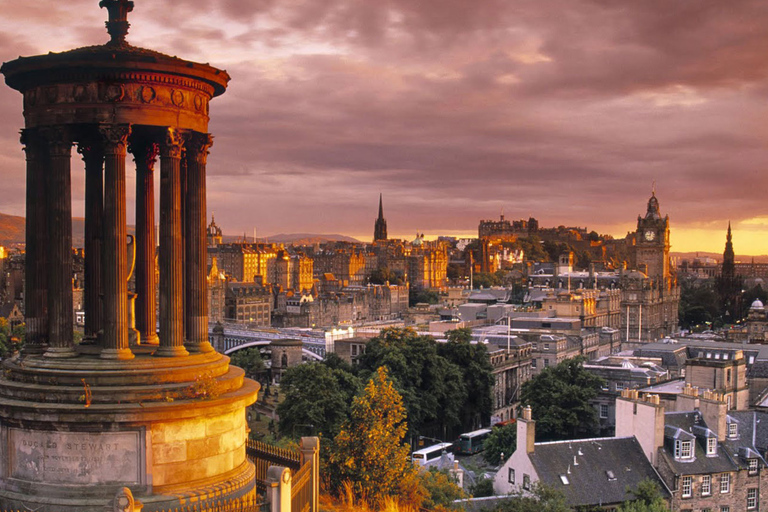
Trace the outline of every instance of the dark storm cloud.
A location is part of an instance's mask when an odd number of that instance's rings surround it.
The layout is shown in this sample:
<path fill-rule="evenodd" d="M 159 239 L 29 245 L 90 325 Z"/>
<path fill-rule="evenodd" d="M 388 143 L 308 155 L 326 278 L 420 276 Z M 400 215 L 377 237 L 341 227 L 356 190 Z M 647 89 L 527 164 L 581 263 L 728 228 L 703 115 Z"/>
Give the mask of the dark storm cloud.
<path fill-rule="evenodd" d="M 258 223 L 264 231 L 369 231 L 379 192 L 383 192 L 391 230 L 444 229 L 474 231 L 480 218 L 495 217 L 503 206 L 508 218 L 536 216 L 545 224 L 630 225 L 643 209 L 654 179 L 664 209 L 677 224 L 768 215 L 762 192 L 768 186 L 764 97 L 767 92 L 768 3 L 764 1 L 608 0 L 382 0 L 374 3 L 345 0 L 179 1 L 135 3 L 130 42 L 226 68 L 233 78 L 227 94 L 211 103 L 211 130 L 216 137 L 209 163 L 209 204 L 220 224 L 236 232 Z M 103 13 L 86 0 L 63 3 L 50 1 L 20 5 L 8 21 L 59 36 L 54 41 L 0 24 L 0 47 L 10 50 L 3 60 L 23 54 L 103 42 Z M 18 122 L 0 132 L 0 165 L 10 161 L 5 152 L 18 130 Z M 14 118 L 17 103 L 0 111 Z"/>

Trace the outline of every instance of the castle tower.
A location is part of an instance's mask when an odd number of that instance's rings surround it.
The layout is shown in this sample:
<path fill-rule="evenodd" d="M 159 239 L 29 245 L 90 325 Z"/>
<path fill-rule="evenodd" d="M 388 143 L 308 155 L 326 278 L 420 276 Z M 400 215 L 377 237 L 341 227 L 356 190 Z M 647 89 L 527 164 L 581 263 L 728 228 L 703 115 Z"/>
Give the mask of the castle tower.
<path fill-rule="evenodd" d="M 382 195 L 380 194 L 378 217 L 375 222 L 374 235 L 374 242 L 379 241 L 387 241 L 387 226 L 386 221 L 383 214 L 383 208 Z"/>
<path fill-rule="evenodd" d="M 206 161 L 212 138 L 208 131 L 209 101 L 225 92 L 230 77 L 225 71 L 130 45 L 126 40 L 132 0 L 100 0 L 108 12 L 107 29 L 112 39 L 106 44 L 18 59 L 1 65 L 7 85 L 23 94 L 25 125 L 21 139 L 26 155 L 26 344 L 24 352 L 2 362 L 0 377 L 0 510 L 30 509 L 66 512 L 104 512 L 118 491 L 126 487 L 149 510 L 171 509 L 190 503 L 209 505 L 213 500 L 253 496 L 255 467 L 245 457 L 246 430 L 245 408 L 256 400 L 259 387 L 209 344 L 206 266 Z M 86 343 L 75 344 L 73 337 L 71 161 L 73 145 L 85 161 L 85 275 Z M 129 339 L 126 192 L 127 153 L 132 154 L 136 167 L 136 323 L 141 340 Z M 154 172 L 158 156 L 160 177 L 159 334 L 156 327 Z"/>

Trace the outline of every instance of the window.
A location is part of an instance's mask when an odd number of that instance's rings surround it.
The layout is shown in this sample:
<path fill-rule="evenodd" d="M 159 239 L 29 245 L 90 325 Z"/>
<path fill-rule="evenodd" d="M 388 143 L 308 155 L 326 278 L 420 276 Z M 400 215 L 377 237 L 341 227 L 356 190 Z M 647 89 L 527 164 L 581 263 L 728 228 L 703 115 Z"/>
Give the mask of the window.
<path fill-rule="evenodd" d="M 550 366 L 550 362 L 548 358 L 547 360 L 545 357 L 544 362 L 544 366 L 545 368 Z"/>
<path fill-rule="evenodd" d="M 530 476 L 528 474 L 524 474 L 523 479 L 523 489 L 528 490 L 530 490 L 531 486 L 530 480 Z"/>
<path fill-rule="evenodd" d="M 713 437 L 709 438 L 707 438 L 707 455 L 716 455 L 717 438 Z"/>
<path fill-rule="evenodd" d="M 730 438 L 734 438 L 738 436 L 738 427 L 737 423 L 729 423 L 728 426 L 728 437 Z"/>
<path fill-rule="evenodd" d="M 730 474 L 726 473 L 723 473 L 720 478 L 720 493 L 725 494 L 730 492 Z"/>
<path fill-rule="evenodd" d="M 682 491 L 682 498 L 690 498 L 692 495 L 692 476 L 682 476 L 682 483 L 681 487 Z"/>
<path fill-rule="evenodd" d="M 549 350 L 550 346 L 549 347 L 549 343 L 544 343 L 543 351 L 544 350 Z"/>
<path fill-rule="evenodd" d="M 511 484 L 515 484 L 515 471 L 513 468 L 509 468 L 508 471 L 508 482 Z"/>
<path fill-rule="evenodd" d="M 562 474 L 560 476 L 559 474 L 562 484 L 565 485 L 569 485 L 569 480 L 567 476 L 568 475 Z"/>
<path fill-rule="evenodd" d="M 604 419 L 608 418 L 608 405 L 606 404 L 600 404 L 600 418 Z"/>
<path fill-rule="evenodd" d="M 621 391 L 625 389 L 625 383 L 623 382 L 616 382 L 615 386 L 616 390 L 617 391 Z"/>
<path fill-rule="evenodd" d="M 707 496 L 711 494 L 711 476 L 709 475 L 704 475 L 703 477 L 702 475 L 701 488 L 701 492 L 702 496 Z"/>
<path fill-rule="evenodd" d="M 757 488 L 751 488 L 747 490 L 747 509 L 752 510 L 757 508 Z"/>
<path fill-rule="evenodd" d="M 728 506 L 721 506 L 720 508 L 720 512 L 730 512 L 730 507 Z"/>
<path fill-rule="evenodd" d="M 748 459 L 748 471 L 749 475 L 753 475 L 757 474 L 758 470 L 758 459 L 751 458 L 753 459 Z"/>
<path fill-rule="evenodd" d="M 537 361 L 535 358 L 531 360 L 531 367 L 535 369 L 536 367 L 537 369 Z"/>
<path fill-rule="evenodd" d="M 691 458 L 693 454 L 692 453 L 692 441 L 682 441 L 678 440 L 675 444 L 675 458 Z"/>

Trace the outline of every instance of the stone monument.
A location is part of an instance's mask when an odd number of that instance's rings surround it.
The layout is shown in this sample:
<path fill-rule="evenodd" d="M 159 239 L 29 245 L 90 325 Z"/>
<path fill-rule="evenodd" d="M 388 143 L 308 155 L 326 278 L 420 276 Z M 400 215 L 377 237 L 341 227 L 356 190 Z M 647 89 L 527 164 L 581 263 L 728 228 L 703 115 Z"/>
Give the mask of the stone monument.
<path fill-rule="evenodd" d="M 225 71 L 130 45 L 126 40 L 133 1 L 103 0 L 98 5 L 108 10 L 107 29 L 112 39 L 105 44 L 9 61 L 0 68 L 8 85 L 23 94 L 25 126 L 20 135 L 26 156 L 26 345 L 21 354 L 4 362 L 0 379 L 0 509 L 85 512 L 111 510 L 117 493 L 126 488 L 146 512 L 254 494 L 254 467 L 245 457 L 245 408 L 256 400 L 259 386 L 209 345 L 206 276 L 206 158 L 213 139 L 207 131 L 209 101 L 225 92 L 229 77 Z M 74 344 L 72 303 L 71 162 L 73 146 L 85 161 L 85 335 L 82 343 Z M 136 200 L 135 325 L 140 335 L 129 338 L 128 264 L 126 246 L 126 154 L 131 153 L 136 166 Z M 160 178 L 159 333 L 156 328 L 154 170 L 158 154 Z"/>

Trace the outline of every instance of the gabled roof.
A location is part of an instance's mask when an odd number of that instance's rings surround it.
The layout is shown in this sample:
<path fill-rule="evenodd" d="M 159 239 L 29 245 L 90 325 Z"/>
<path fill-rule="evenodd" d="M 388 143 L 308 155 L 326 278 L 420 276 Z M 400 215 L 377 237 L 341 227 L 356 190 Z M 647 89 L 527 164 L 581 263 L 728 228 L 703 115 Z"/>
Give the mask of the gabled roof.
<path fill-rule="evenodd" d="M 656 482 L 664 498 L 670 497 L 669 491 L 649 462 L 635 436 L 624 438 L 602 438 L 582 440 L 562 441 L 535 444 L 535 451 L 529 456 L 541 482 L 563 493 L 569 506 L 600 505 L 619 503 L 632 498 L 626 489 L 636 489 L 639 483 L 647 478 Z"/>

